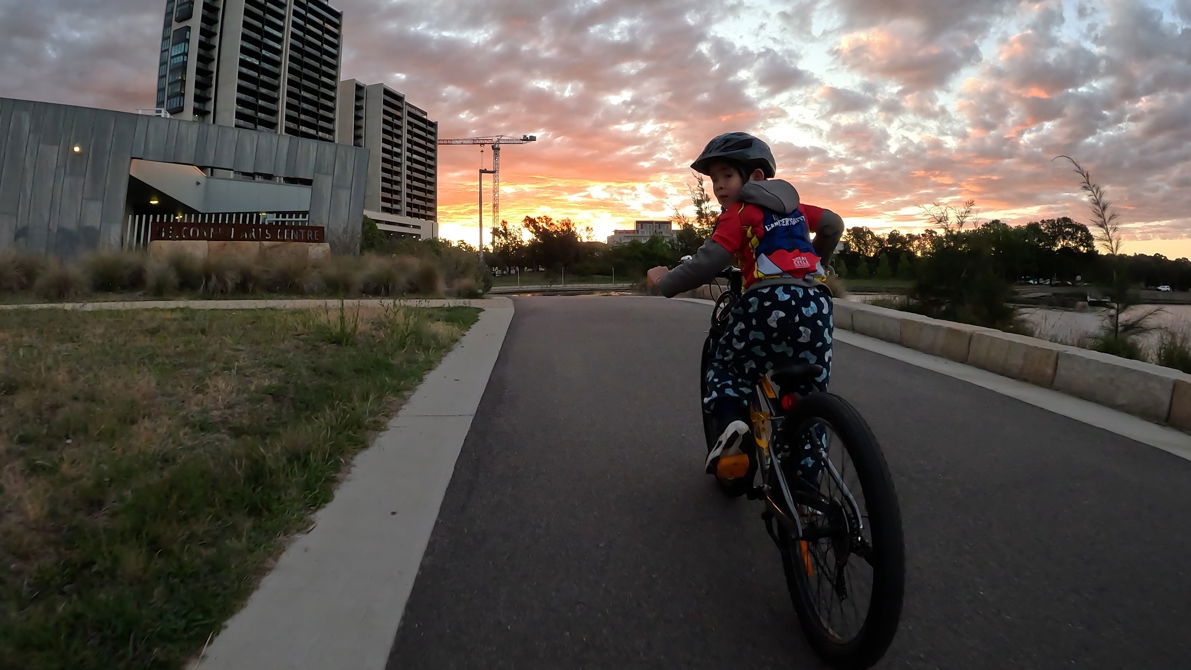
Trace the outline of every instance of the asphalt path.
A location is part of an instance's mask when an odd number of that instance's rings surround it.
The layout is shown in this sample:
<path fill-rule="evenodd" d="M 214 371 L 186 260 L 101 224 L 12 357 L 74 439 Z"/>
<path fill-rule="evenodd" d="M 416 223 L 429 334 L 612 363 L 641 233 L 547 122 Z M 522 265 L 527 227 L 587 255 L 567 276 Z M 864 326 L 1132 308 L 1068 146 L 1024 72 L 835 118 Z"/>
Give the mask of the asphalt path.
<path fill-rule="evenodd" d="M 655 297 L 523 297 L 458 462 L 390 656 L 389 668 L 821 668 L 799 634 L 775 549 L 763 530 L 756 502 L 721 497 L 701 468 L 703 456 L 698 400 L 698 356 L 709 308 Z M 856 404 L 882 442 L 901 500 L 907 555 L 906 601 L 900 631 L 881 668 L 1191 668 L 1191 522 L 1191 462 L 962 381 L 838 342 L 831 388 Z"/>

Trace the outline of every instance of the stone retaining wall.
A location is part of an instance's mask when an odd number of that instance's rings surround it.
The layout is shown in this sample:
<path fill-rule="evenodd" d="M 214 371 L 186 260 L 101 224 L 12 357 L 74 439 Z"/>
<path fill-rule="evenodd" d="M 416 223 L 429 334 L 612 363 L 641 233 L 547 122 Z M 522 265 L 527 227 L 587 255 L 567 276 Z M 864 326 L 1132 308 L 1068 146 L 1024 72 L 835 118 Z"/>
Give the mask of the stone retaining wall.
<path fill-rule="evenodd" d="M 1065 393 L 1191 432 L 1191 376 L 1173 369 L 992 329 L 945 321 L 842 299 L 835 299 L 835 326 L 842 328 Z"/>

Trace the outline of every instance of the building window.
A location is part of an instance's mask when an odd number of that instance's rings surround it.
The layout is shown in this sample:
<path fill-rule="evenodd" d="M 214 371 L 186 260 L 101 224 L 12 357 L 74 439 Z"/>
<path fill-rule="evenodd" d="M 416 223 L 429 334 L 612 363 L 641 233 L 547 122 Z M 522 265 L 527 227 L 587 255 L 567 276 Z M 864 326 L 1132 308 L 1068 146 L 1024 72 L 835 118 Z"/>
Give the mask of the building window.
<path fill-rule="evenodd" d="M 174 14 L 174 20 L 177 22 L 185 21 L 191 18 L 193 14 L 193 0 L 182 0 L 176 6 Z"/>

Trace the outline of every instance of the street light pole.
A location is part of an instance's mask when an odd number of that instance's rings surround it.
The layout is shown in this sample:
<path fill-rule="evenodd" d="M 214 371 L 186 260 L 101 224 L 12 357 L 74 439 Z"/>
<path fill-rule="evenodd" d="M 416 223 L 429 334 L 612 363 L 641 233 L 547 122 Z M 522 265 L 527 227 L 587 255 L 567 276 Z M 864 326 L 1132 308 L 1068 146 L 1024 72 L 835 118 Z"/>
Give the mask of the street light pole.
<path fill-rule="evenodd" d="M 479 260 L 483 263 L 483 229 L 482 222 L 483 204 L 482 200 L 483 190 L 482 179 L 484 174 L 494 174 L 495 170 L 480 168 L 478 174 L 478 208 L 479 230 Z"/>

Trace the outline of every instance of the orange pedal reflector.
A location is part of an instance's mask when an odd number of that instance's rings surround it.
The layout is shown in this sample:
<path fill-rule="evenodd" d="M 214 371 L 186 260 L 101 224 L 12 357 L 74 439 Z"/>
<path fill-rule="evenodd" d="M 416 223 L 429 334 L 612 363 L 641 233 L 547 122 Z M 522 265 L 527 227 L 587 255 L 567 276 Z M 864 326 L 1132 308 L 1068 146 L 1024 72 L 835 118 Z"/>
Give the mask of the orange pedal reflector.
<path fill-rule="evenodd" d="M 747 454 L 736 454 L 722 457 L 717 460 L 716 471 L 716 476 L 720 479 L 726 480 L 743 478 L 747 476 L 749 468 L 749 458 Z"/>
<path fill-rule="evenodd" d="M 799 552 L 801 556 L 808 576 L 814 577 L 814 571 L 812 559 L 809 552 L 809 543 L 804 540 L 798 542 Z"/>

